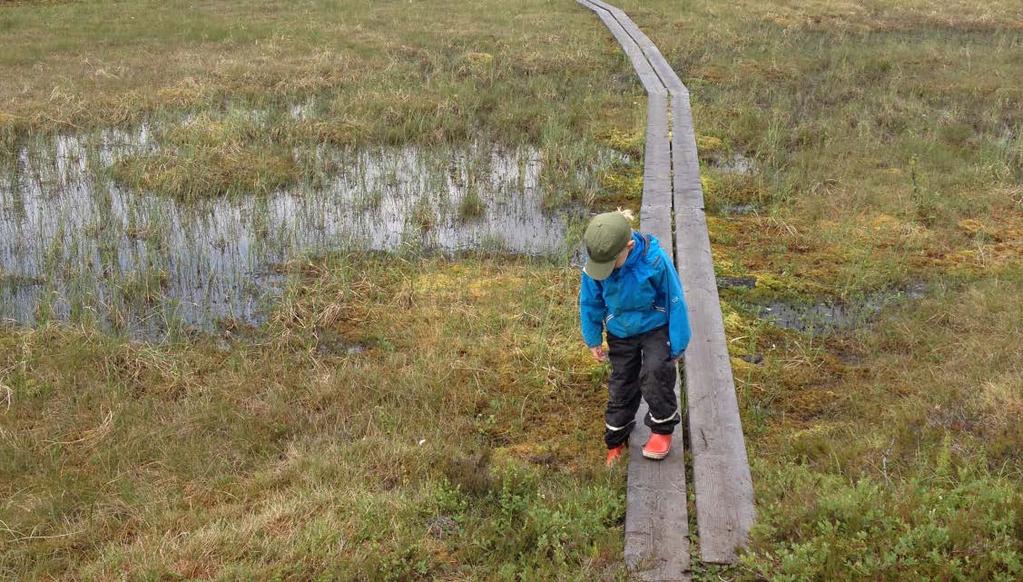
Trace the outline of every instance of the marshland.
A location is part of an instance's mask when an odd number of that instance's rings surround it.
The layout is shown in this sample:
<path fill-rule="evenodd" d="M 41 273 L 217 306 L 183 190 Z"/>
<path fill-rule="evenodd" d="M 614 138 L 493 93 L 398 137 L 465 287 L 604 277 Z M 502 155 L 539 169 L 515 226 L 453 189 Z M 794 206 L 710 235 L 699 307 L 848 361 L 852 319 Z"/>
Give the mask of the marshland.
<path fill-rule="evenodd" d="M 348 0 L 165 2 L 21 1 L 0 3 L 0 448 L 0 578 L 628 579 L 622 561 L 625 475 L 601 465 L 606 366 L 593 362 L 578 334 L 577 305 L 580 225 L 595 210 L 640 207 L 645 96 L 620 48 L 592 14 L 569 1 L 379 2 Z M 738 566 L 694 566 L 696 579 L 1018 579 L 1023 573 L 1023 347 L 1023 64 L 1023 7 L 1010 0 L 977 3 L 912 0 L 680 2 L 617 1 L 654 41 L 691 91 L 714 256 L 757 502 L 757 526 Z"/>

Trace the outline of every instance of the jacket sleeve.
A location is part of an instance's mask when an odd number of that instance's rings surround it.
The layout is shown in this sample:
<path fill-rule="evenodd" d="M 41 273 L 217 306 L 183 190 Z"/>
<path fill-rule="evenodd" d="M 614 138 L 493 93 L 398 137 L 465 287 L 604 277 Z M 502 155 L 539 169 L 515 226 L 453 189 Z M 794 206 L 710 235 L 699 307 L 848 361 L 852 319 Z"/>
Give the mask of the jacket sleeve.
<path fill-rule="evenodd" d="M 581 328 L 584 341 L 588 347 L 597 347 L 603 343 L 603 325 L 606 314 L 606 308 L 599 284 L 583 272 L 580 289 L 579 302 Z"/>
<path fill-rule="evenodd" d="M 691 336 L 691 331 L 684 294 L 679 277 L 671 260 L 665 252 L 661 262 L 664 266 L 662 273 L 661 287 L 666 301 L 668 314 L 668 326 L 671 355 L 673 359 L 682 355 L 688 346 Z"/>

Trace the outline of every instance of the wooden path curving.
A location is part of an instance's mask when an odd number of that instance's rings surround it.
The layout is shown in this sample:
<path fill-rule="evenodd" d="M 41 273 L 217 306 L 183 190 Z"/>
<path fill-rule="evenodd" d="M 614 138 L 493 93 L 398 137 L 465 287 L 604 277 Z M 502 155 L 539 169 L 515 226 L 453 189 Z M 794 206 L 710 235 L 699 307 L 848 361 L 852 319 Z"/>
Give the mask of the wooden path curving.
<path fill-rule="evenodd" d="M 711 563 L 734 563 L 737 550 L 744 545 L 754 518 L 753 491 L 711 255 L 688 90 L 652 42 L 623 11 L 600 0 L 576 0 L 599 17 L 627 54 L 648 95 L 641 229 L 654 234 L 675 260 L 684 288 L 693 335 L 684 360 L 687 414 L 692 458 L 700 560 Z M 650 432 L 641 421 L 647 409 L 644 402 L 636 416 L 636 428 L 630 441 L 625 541 L 625 562 L 643 580 L 688 580 L 690 566 L 685 469 L 681 438 L 676 440 L 672 454 L 660 463 L 644 459 L 639 450 Z"/>

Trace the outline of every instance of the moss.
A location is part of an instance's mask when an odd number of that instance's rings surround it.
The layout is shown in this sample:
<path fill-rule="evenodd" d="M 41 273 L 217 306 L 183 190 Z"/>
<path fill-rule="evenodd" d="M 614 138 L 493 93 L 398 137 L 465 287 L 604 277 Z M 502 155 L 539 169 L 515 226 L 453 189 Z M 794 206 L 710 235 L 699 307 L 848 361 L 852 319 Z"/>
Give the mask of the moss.
<path fill-rule="evenodd" d="M 611 147 L 619 151 L 636 159 L 642 159 L 645 140 L 643 132 L 637 131 L 629 132 L 616 129 L 612 129 L 602 137 L 602 141 Z"/>
<path fill-rule="evenodd" d="M 697 135 L 696 139 L 697 147 L 700 156 L 704 159 L 716 157 L 724 152 L 724 143 L 720 138 L 706 135 Z"/>
<path fill-rule="evenodd" d="M 702 173 L 700 179 L 701 185 L 705 198 L 715 198 L 720 195 L 721 187 L 720 181 L 714 177 L 706 173 Z"/>
<path fill-rule="evenodd" d="M 641 205 L 643 189 L 643 170 L 641 164 L 616 163 L 607 171 L 601 173 L 599 177 L 600 184 L 604 191 L 601 195 L 594 200 L 595 206 L 602 210 L 613 210 L 619 207 L 628 208 L 637 213 Z"/>

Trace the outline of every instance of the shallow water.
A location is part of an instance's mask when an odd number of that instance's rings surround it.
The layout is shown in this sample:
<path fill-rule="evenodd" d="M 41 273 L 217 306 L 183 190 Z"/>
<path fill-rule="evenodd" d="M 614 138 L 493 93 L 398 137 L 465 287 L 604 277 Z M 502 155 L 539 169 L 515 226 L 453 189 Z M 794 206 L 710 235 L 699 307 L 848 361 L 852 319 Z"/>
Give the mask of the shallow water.
<path fill-rule="evenodd" d="M 534 148 L 505 149 L 482 144 L 425 151 L 414 147 L 316 151 L 317 162 L 339 170 L 315 186 L 306 184 L 264 196 L 233 197 L 185 203 L 167 197 L 123 189 L 107 177 L 111 163 L 121 155 L 154 147 L 145 126 L 130 132 L 109 130 L 86 136 L 63 136 L 22 147 L 16 168 L 0 179 L 0 319 L 30 324 L 49 319 L 94 321 L 132 335 L 161 336 L 180 328 L 212 329 L 223 319 L 258 324 L 286 280 L 277 267 L 295 258 L 337 250 L 421 250 L 451 252 L 480 248 L 533 255 L 566 255 L 564 232 L 572 212 L 547 213 L 542 210 L 542 155 Z M 483 201 L 484 211 L 477 219 L 459 219 L 459 206 L 470 190 Z"/>
<path fill-rule="evenodd" d="M 919 299 L 926 294 L 927 288 L 923 282 L 915 282 L 900 288 L 872 293 L 858 300 L 844 303 L 824 302 L 805 304 L 775 302 L 759 307 L 759 316 L 781 327 L 819 335 L 857 328 L 869 322 L 870 319 L 887 307 L 902 301 Z"/>
<path fill-rule="evenodd" d="M 730 156 L 722 158 L 716 161 L 715 166 L 721 171 L 726 173 L 743 174 L 754 174 L 757 169 L 755 161 L 751 158 L 739 153 L 736 153 Z"/>

